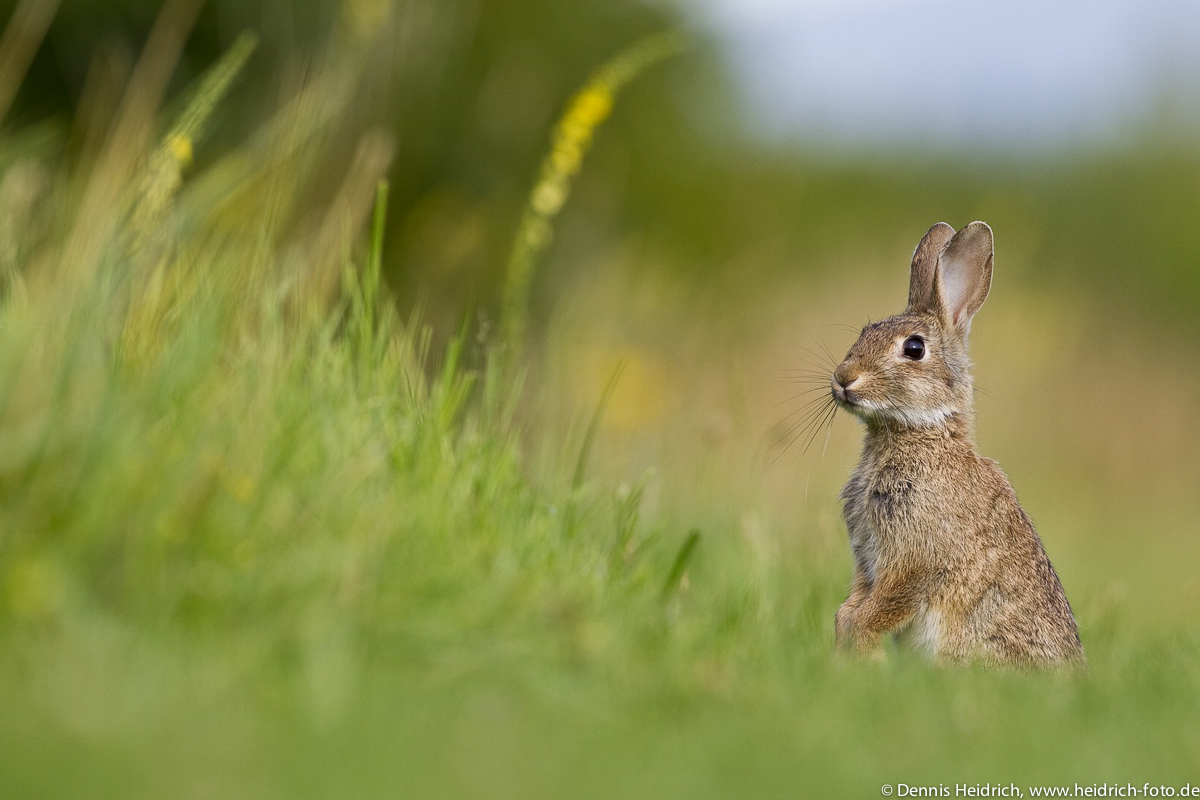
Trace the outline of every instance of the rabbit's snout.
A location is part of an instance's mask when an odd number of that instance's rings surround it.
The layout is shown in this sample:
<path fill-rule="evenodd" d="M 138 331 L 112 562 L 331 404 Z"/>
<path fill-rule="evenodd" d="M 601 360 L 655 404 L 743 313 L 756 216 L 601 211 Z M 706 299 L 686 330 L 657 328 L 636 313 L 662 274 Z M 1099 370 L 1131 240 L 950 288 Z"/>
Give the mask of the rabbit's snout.
<path fill-rule="evenodd" d="M 836 399 L 845 402 L 854 402 L 854 389 L 860 382 L 862 376 L 860 372 L 851 369 L 844 363 L 833 373 L 831 384 L 832 393 Z"/>

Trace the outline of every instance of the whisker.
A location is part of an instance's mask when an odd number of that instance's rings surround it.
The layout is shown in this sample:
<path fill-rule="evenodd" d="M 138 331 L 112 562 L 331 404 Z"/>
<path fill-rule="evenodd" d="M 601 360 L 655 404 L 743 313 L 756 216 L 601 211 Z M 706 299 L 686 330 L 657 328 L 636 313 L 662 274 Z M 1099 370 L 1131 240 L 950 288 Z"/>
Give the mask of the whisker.
<path fill-rule="evenodd" d="M 993 394 L 984 389 L 977 384 L 972 388 L 977 392 L 993 400 L 997 399 L 996 395 Z"/>
<path fill-rule="evenodd" d="M 785 439 L 789 439 L 787 444 L 772 461 L 771 465 L 777 462 L 795 443 L 801 439 L 818 420 L 824 420 L 829 410 L 830 405 L 834 405 L 834 401 L 830 398 L 811 410 L 800 419 L 788 427 L 786 431 L 773 443 L 772 448 L 779 446 Z"/>
<path fill-rule="evenodd" d="M 799 382 L 802 381 L 816 381 L 828 383 L 832 375 L 828 373 L 799 372 L 789 375 L 781 374 L 776 377 L 780 380 L 786 380 Z"/>
<path fill-rule="evenodd" d="M 825 412 L 821 415 L 819 424 L 814 426 L 805 444 L 801 454 L 807 453 L 813 442 L 820 431 L 825 426 L 826 420 L 831 418 L 836 412 L 836 404 L 831 403 Z"/>
<path fill-rule="evenodd" d="M 829 372 L 816 371 L 818 369 L 780 369 L 779 374 L 794 378 L 798 377 L 798 375 L 808 375 L 809 378 L 829 378 Z"/>
<path fill-rule="evenodd" d="M 824 327 L 836 327 L 845 329 L 857 334 L 861 332 L 861 330 L 847 323 L 829 323 L 821 325 Z"/>
<path fill-rule="evenodd" d="M 833 423 L 837 410 L 837 404 L 832 402 L 828 415 L 822 418 L 822 424 L 815 429 L 819 431 L 821 426 L 826 428 L 825 442 L 822 448 L 821 459 L 823 461 Z M 807 506 L 809 488 L 813 469 L 813 464 L 810 458 L 808 473 L 806 477 L 805 484 L 804 502 Z M 805 445 L 805 453 L 811 443 Z"/>
<path fill-rule="evenodd" d="M 837 365 L 835 364 L 818 363 L 802 357 L 800 360 L 805 367 L 820 372 L 828 374 L 835 371 Z"/>
<path fill-rule="evenodd" d="M 809 394 L 820 391 L 828 391 L 828 387 L 826 386 L 813 387 L 815 388 L 806 389 L 779 402 L 772 406 L 772 408 L 777 408 L 785 404 L 799 399 Z"/>
<path fill-rule="evenodd" d="M 776 447 L 798 430 L 806 430 L 808 425 L 815 418 L 824 411 L 827 402 L 833 401 L 825 401 L 815 400 L 788 415 L 778 424 L 787 426 L 784 431 L 773 444 L 772 447 Z M 802 415 L 797 419 L 789 423 L 788 420 L 797 415 Z"/>
<path fill-rule="evenodd" d="M 813 333 L 807 329 L 803 329 L 805 334 L 813 341 L 815 342 L 832 364 L 836 365 L 837 361 L 822 340 L 812 334 Z"/>
<path fill-rule="evenodd" d="M 799 342 L 793 342 L 793 347 L 808 354 L 814 358 L 824 366 L 836 367 L 837 361 L 828 352 L 822 353 L 812 349 Z M 812 338 L 811 334 L 806 329 L 805 334 Z M 818 341 L 818 347 L 824 347 Z"/>
<path fill-rule="evenodd" d="M 828 386 L 830 383 L 830 376 L 799 376 L 797 377 L 780 377 L 776 379 L 783 383 L 816 385 Z"/>
<path fill-rule="evenodd" d="M 802 345 L 796 345 L 800 348 L 824 364 L 825 360 L 828 359 L 827 363 L 830 368 L 836 368 L 837 362 L 832 359 L 832 356 L 828 356 L 814 351 Z"/>
<path fill-rule="evenodd" d="M 821 462 L 823 462 L 827 449 L 837 409 L 835 404 L 834 413 L 830 415 L 826 429 L 826 433 L 821 452 Z"/>
<path fill-rule="evenodd" d="M 774 464 L 795 442 L 802 435 L 816 415 L 823 413 L 823 407 L 788 425 L 784 431 L 770 444 L 769 451 L 781 448 L 771 463 Z"/>

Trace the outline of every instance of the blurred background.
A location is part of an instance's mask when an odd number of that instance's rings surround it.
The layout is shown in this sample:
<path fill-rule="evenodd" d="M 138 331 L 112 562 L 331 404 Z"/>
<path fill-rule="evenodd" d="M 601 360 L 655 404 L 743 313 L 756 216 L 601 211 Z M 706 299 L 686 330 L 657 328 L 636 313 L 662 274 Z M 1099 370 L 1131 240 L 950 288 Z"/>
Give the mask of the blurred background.
<path fill-rule="evenodd" d="M 596 456 L 601 474 L 635 482 L 651 471 L 650 508 L 752 538 L 758 529 L 784 532 L 770 547 L 812 546 L 840 553 L 845 546 L 834 498 L 857 454 L 859 427 L 844 416 L 812 435 L 801 425 L 806 400 L 797 370 L 827 370 L 853 340 L 858 325 L 902 309 L 910 251 L 932 223 L 986 220 L 996 232 L 996 274 L 992 295 L 974 325 L 981 448 L 1004 464 L 1068 585 L 1084 573 L 1095 590 L 1077 600 L 1089 613 L 1118 602 L 1143 621 L 1175 619 L 1200 600 L 1199 556 L 1200 398 L 1200 7 L 1186 0 L 953 3 L 945 0 L 383 0 L 214 0 L 177 4 L 196 16 L 168 97 L 176 96 L 250 28 L 261 44 L 194 155 L 197 176 L 250 167 L 221 160 L 266 125 L 269 112 L 299 98 L 314 73 L 330 79 L 320 101 L 296 107 L 326 146 L 302 163 L 294 230 L 305 227 L 304 204 L 332 195 L 347 175 L 363 131 L 378 131 L 395 145 L 384 264 L 389 292 L 405 313 L 418 313 L 444 341 L 466 320 L 482 337 L 495 328 L 503 275 L 518 224 L 555 120 L 595 67 L 644 36 L 676 27 L 688 31 L 691 49 L 646 71 L 623 90 L 584 163 L 533 284 L 528 412 L 545 432 L 576 429 L 587 420 L 618 364 L 625 368 L 605 415 Z M 89 130 L 105 124 L 161 8 L 149 0 L 61 4 L 9 111 L 6 162 L 48 142 L 75 162 L 91 159 Z"/>

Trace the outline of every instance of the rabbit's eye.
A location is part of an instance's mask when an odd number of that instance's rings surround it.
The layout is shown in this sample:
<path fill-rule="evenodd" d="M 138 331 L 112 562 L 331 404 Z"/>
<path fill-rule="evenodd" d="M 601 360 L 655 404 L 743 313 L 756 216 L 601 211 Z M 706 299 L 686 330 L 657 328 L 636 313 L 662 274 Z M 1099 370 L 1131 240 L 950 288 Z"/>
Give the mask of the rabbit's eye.
<path fill-rule="evenodd" d="M 904 356 L 914 361 L 922 359 L 926 352 L 924 340 L 917 336 L 911 336 L 904 341 L 902 351 Z"/>

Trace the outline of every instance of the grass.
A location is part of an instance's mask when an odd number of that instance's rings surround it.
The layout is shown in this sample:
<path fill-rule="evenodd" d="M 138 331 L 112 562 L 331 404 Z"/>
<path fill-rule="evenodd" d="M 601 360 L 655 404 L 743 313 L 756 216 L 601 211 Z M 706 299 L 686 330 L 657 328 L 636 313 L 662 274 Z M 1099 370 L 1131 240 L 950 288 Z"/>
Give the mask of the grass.
<path fill-rule="evenodd" d="M 95 144 L 96 160 L 75 163 L 54 148 L 26 147 L 0 183 L 6 218 L 16 219 L 0 309 L 0 797 L 713 797 L 878 796 L 881 784 L 1200 783 L 1200 643 L 1188 605 L 1149 620 L 1110 592 L 1111 579 L 1083 536 L 1114 542 L 1112 519 L 1090 532 L 1066 519 L 1049 540 L 1080 617 L 1092 667 L 1086 676 L 936 669 L 900 651 L 879 664 L 841 661 L 832 656 L 832 616 L 844 592 L 850 564 L 827 483 L 784 512 L 741 484 L 760 480 L 745 449 L 700 455 L 694 440 L 629 474 L 620 466 L 622 440 L 598 421 L 643 406 L 614 383 L 561 410 L 551 367 L 527 393 L 469 327 L 433 353 L 428 330 L 396 313 L 381 276 L 389 143 L 379 133 L 363 135 L 342 184 L 326 194 L 312 188 L 336 142 L 305 109 L 338 107 L 341 82 L 319 70 L 252 141 L 187 175 L 169 122 L 130 118 L 146 147 L 130 149 L 128 136 Z M 1070 507 L 1070 482 L 1031 492 L 1038 508 Z M 852 433 L 845 428 L 823 474 L 835 483 Z M 643 390 L 656 373 L 634 359 L 620 380 Z M 164 173 L 152 213 L 137 213 L 146 181 Z M 199 83 L 198 96 L 230 80 L 228 61 Z M 982 337 L 979 350 L 994 364 L 1004 349 Z M 157 150 L 151 130 L 169 132 Z M 1067 486 L 1055 505 L 1042 497 Z"/>

